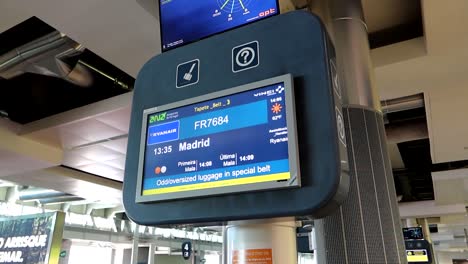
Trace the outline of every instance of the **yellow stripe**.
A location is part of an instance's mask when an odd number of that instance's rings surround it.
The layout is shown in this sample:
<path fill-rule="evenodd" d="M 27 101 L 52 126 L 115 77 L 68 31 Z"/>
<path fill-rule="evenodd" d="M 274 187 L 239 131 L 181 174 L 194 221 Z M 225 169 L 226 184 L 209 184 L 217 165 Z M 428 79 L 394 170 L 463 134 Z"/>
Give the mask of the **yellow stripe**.
<path fill-rule="evenodd" d="M 237 179 L 214 182 L 201 183 L 189 185 L 170 187 L 165 188 L 153 189 L 143 191 L 143 196 L 148 195 L 160 194 L 178 192 L 198 190 L 205 189 L 230 186 L 247 184 L 265 182 L 270 181 L 285 180 L 290 179 L 290 173 L 289 172 L 285 173 L 282 173 L 246 178 Z"/>
<path fill-rule="evenodd" d="M 426 255 L 415 255 L 413 256 L 407 256 L 407 261 L 410 262 L 428 262 L 429 260 L 428 261 L 428 256 Z"/>
<path fill-rule="evenodd" d="M 50 248 L 48 264 L 58 264 L 60 260 L 60 255 L 62 243 L 63 233 L 65 222 L 65 213 L 63 212 L 54 212 L 56 213 L 55 217 L 54 228 L 52 236 L 51 248 Z"/>

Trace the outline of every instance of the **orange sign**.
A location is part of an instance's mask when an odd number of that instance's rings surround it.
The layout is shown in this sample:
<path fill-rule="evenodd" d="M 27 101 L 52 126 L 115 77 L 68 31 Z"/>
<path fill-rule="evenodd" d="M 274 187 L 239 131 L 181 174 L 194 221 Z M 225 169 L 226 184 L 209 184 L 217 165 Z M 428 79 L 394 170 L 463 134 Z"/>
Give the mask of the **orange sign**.
<path fill-rule="evenodd" d="M 271 264 L 273 263 L 272 258 L 272 249 L 248 249 L 244 250 L 233 250 L 232 264 Z"/>

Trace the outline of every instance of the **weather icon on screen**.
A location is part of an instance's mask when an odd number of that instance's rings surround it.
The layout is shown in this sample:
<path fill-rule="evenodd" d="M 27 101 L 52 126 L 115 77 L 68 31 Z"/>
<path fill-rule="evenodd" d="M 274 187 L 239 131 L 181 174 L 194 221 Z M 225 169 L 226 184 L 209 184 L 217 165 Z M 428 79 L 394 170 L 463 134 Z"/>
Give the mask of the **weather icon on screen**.
<path fill-rule="evenodd" d="M 277 114 L 281 112 L 282 108 L 283 108 L 281 104 L 277 103 L 276 103 L 272 106 L 271 111 L 275 114 Z"/>

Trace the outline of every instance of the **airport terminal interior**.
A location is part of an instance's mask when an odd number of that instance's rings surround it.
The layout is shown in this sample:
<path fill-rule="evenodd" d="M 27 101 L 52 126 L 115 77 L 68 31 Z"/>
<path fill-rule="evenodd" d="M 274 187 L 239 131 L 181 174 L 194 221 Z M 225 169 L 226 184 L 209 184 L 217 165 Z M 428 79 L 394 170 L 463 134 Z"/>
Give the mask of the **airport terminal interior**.
<path fill-rule="evenodd" d="M 142 68 L 152 57 L 171 58 L 186 54 L 211 41 L 220 41 L 223 35 L 236 33 L 254 26 L 257 22 L 236 25 L 234 29 L 223 28 L 189 39 L 188 44 L 168 39 L 187 23 L 161 19 L 180 1 L 185 21 L 195 21 L 204 15 L 228 23 L 253 13 L 262 23 L 300 11 L 317 13 L 328 30 L 325 0 L 272 0 L 274 5 L 265 11 L 257 8 L 259 0 L 100 0 L 62 1 L 0 0 L 0 263 L 123 264 L 145 263 L 152 264 L 250 264 L 291 264 L 269 259 L 265 261 L 226 259 L 228 221 L 209 223 L 176 223 L 146 220 L 127 213 L 123 190 L 134 174 L 128 172 L 135 167 L 128 155 L 140 155 L 130 145 L 132 136 L 145 137 L 132 126 L 137 102 L 133 97 L 147 80 Z M 392 217 L 399 215 L 398 230 L 394 235 L 396 243 L 406 246 L 406 259 L 395 263 L 424 263 L 457 264 L 468 263 L 468 0 L 360 0 L 370 52 L 372 82 L 380 109 L 386 136 L 385 144 L 393 175 L 387 175 L 395 188 L 389 194 L 396 202 Z M 314 236 L 318 235 L 316 218 L 297 218 L 297 264 L 324 264 L 317 255 L 324 254 Z M 168 65 L 178 93 L 203 84 L 202 73 L 210 68 L 195 54 L 194 59 L 174 63 L 185 73 L 176 77 L 176 68 Z M 232 71 L 240 77 L 255 71 L 270 56 L 261 50 L 268 45 L 248 42 L 239 54 L 245 61 L 233 61 Z M 138 208 L 159 202 L 158 189 L 147 188 L 132 198 Z M 209 136 L 205 141 L 181 143 L 174 148 L 183 156 L 190 151 L 200 153 L 211 144 Z M 45 253 L 38 250 L 42 237 L 34 231 L 44 224 L 51 219 Z M 164 132 L 149 129 L 148 144 L 169 141 L 155 136 Z M 289 103 L 288 98 L 278 97 L 271 110 L 279 119 L 283 100 Z M 213 10 L 201 11 L 196 8 L 199 1 L 213 4 Z M 162 155 L 174 150 L 167 146 L 154 149 L 154 155 Z M 232 45 L 226 48 L 229 66 L 237 48 Z M 260 48 L 261 57 L 248 61 L 247 53 Z M 429 242 L 428 249 L 414 249 L 410 246 L 421 241 Z M 172 95 L 155 87 L 150 92 L 162 98 Z M 392 264 L 384 242 L 382 263 Z M 220 126 L 228 122 L 227 113 L 212 122 Z M 238 165 L 229 155 L 224 155 L 224 166 Z M 166 173 L 166 165 L 150 169 L 157 175 Z M 148 125 L 166 118 L 162 116 L 151 115 Z M 290 32 L 302 32 L 299 24 L 291 24 Z M 138 184 L 146 186 L 145 166 Z M 13 239 L 29 236 L 23 247 Z M 195 123 L 194 132 L 207 127 L 206 123 Z M 26 226 L 17 232 L 12 226 L 19 221 Z M 254 154 L 240 157 L 239 162 L 253 160 Z M 269 170 L 271 165 L 258 166 L 256 171 Z M 375 215 L 365 215 L 365 218 L 381 218 L 381 211 Z M 351 251 L 337 246 L 327 251 Z M 345 52 L 352 52 L 357 46 L 350 45 Z M 201 167 L 213 165 L 208 161 L 197 165 Z M 45 255 L 50 260 L 27 256 Z M 203 196 L 208 189 L 202 189 L 196 196 Z M 193 169 L 180 162 L 187 172 Z M 141 130 L 141 114 L 136 122 Z M 213 199 L 222 194 L 215 189 Z M 202 21 L 195 26 L 211 25 Z M 379 183 L 374 182 L 376 197 Z M 360 197 L 367 194 L 357 188 Z M 329 35 L 334 42 L 342 40 Z M 157 105 L 144 105 L 142 110 Z M 230 124 L 237 125 L 231 115 Z M 170 195 L 161 197 L 188 198 Z M 381 225 L 382 238 L 386 227 Z M 353 143 L 348 136 L 348 148 Z M 182 118 L 181 139 L 184 134 Z M 272 142 L 278 147 L 281 140 Z M 258 81 L 277 76 L 262 77 Z M 213 145 L 216 138 L 210 134 Z"/>

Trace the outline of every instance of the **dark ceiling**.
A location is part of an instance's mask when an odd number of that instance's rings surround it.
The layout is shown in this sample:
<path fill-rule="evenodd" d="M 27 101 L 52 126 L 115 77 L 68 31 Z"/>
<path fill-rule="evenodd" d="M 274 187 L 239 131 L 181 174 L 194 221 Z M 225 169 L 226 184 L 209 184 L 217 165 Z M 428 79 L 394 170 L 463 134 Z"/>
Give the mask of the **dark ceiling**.
<path fill-rule="evenodd" d="M 420 37 L 424 36 L 423 21 L 421 5 L 421 1 L 409 1 L 408 5 L 411 5 L 412 13 L 411 11 L 412 16 L 411 16 L 400 24 L 379 31 L 373 32 L 368 35 L 370 48 L 372 49 L 381 47 Z"/>
<path fill-rule="evenodd" d="M 401 202 L 408 202 L 430 200 L 434 200 L 434 194 L 432 178 L 431 172 L 450 170 L 464 168 L 468 167 L 468 160 L 434 164 L 432 163 L 429 137 L 424 139 L 415 140 L 399 143 L 397 144 L 399 152 L 403 161 L 405 169 L 397 169 L 393 171 L 397 194 L 402 196 Z M 387 122 L 386 126 L 396 126 L 410 122 L 422 122 L 427 123 L 426 118 L 426 113 L 424 108 L 413 109 L 391 113 L 386 115 Z"/>
<path fill-rule="evenodd" d="M 89 80 L 86 85 L 79 85 L 67 79 L 71 73 L 65 73 L 64 77 L 25 71 L 8 79 L 2 77 L 2 71 L 0 70 L 0 89 L 3 93 L 0 97 L 0 114 L 7 117 L 13 121 L 22 124 L 32 122 L 56 114 L 115 96 L 131 91 L 135 82 L 134 78 L 117 68 L 88 49 L 80 49 L 67 56 L 51 58 L 56 60 L 57 64 L 61 64 L 73 69 L 77 68 L 82 72 L 86 72 L 86 76 Z M 36 17 L 33 17 L 0 34 L 0 69 L 2 62 L 2 55 L 56 31 L 55 29 Z M 41 54 L 31 63 L 41 65 Z M 27 60 L 22 62 L 25 66 L 31 66 Z M 48 54 L 54 53 L 49 49 Z"/>
<path fill-rule="evenodd" d="M 434 192 L 431 174 L 432 162 L 430 154 L 429 138 L 422 139 L 403 142 L 397 144 L 399 151 L 405 167 L 404 169 L 398 169 L 393 171 L 397 194 L 402 196 L 401 202 L 419 201 L 426 200 L 434 200 Z M 426 113 L 424 107 L 389 113 L 386 116 L 386 127 L 404 125 L 413 122 L 419 122 L 426 123 Z"/>

